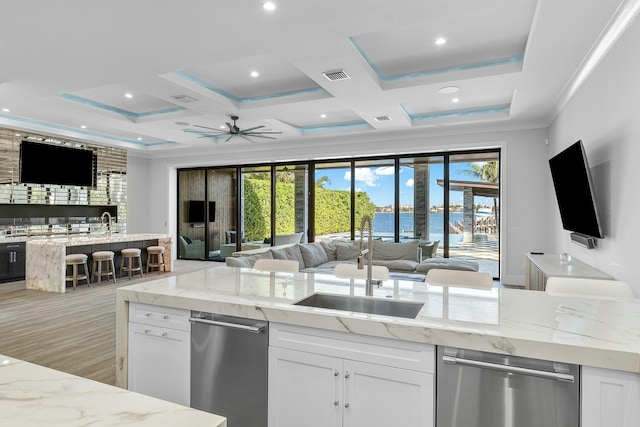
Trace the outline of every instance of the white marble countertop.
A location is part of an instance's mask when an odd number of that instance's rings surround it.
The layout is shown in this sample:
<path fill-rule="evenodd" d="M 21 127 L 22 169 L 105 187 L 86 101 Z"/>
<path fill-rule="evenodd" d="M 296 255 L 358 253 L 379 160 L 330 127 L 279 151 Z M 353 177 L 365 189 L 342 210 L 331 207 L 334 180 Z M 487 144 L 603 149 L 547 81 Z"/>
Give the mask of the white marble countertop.
<path fill-rule="evenodd" d="M 0 355 L 0 417 L 2 426 L 36 427 L 51 426 L 79 427 L 84 426 L 131 426 L 148 427 L 201 426 L 226 427 L 226 419 L 220 416 L 193 409 L 112 386 Z"/>
<path fill-rule="evenodd" d="M 93 234 L 73 235 L 45 236 L 31 237 L 27 239 L 27 244 L 48 245 L 55 245 L 76 246 L 94 244 L 111 243 L 150 240 L 165 238 L 171 238 L 170 234 L 148 233 L 114 233 L 110 235 L 106 233 L 104 234 Z"/>
<path fill-rule="evenodd" d="M 253 270 L 228 267 L 216 267 L 124 287 L 118 289 L 118 358 L 126 357 L 126 338 L 121 337 L 126 331 L 125 301 L 131 301 L 245 317 L 304 326 L 440 345 L 444 345 L 573 363 L 640 373 L 640 300 L 602 300 L 583 298 L 552 297 L 543 292 L 498 288 L 483 290 L 455 287 L 432 286 L 422 282 L 390 280 L 374 290 L 374 297 L 425 302 L 424 306 L 415 319 L 297 306 L 292 304 L 316 292 L 364 295 L 363 280 L 349 281 L 327 275 L 300 273 L 294 275 L 282 273 L 270 274 Z"/>

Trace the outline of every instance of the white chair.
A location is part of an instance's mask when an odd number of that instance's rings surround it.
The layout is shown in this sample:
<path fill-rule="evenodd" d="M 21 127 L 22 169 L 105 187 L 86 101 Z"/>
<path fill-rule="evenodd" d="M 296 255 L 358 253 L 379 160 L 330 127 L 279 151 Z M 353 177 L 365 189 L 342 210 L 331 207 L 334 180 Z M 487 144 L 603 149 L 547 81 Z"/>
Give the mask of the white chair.
<path fill-rule="evenodd" d="M 427 273 L 426 278 L 426 282 L 432 285 L 449 286 L 455 286 L 482 289 L 491 289 L 493 286 L 493 279 L 490 273 L 484 272 L 458 270 L 440 269 L 430 269 Z"/>
<path fill-rule="evenodd" d="M 334 276 L 345 279 L 367 279 L 367 266 L 365 265 L 363 269 L 358 269 L 357 265 L 344 263 L 340 263 L 335 266 L 333 272 Z M 385 266 L 380 266 L 372 265 L 372 280 L 384 281 L 389 279 L 389 269 Z"/>
<path fill-rule="evenodd" d="M 623 298 L 634 298 L 633 292 L 630 286 L 625 282 L 614 280 L 592 279 L 568 277 L 549 277 L 546 282 L 545 291 L 547 294 L 555 296 L 566 296 L 598 298 L 608 297 Z"/>
<path fill-rule="evenodd" d="M 299 272 L 299 262 L 295 260 L 269 259 L 262 258 L 255 261 L 253 269 L 262 271 L 273 272 L 278 272 L 295 273 Z"/>

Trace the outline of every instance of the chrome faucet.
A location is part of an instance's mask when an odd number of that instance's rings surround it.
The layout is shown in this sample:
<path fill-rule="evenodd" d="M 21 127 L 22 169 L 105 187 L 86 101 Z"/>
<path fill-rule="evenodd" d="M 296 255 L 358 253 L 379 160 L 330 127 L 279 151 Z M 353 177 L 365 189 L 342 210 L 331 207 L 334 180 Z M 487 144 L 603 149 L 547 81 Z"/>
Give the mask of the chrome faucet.
<path fill-rule="evenodd" d="M 107 211 L 106 211 L 102 213 L 101 218 L 101 223 L 103 223 L 105 216 L 107 217 L 108 221 L 107 225 L 108 227 L 108 233 L 110 237 L 112 234 L 112 219 L 111 214 Z"/>
<path fill-rule="evenodd" d="M 366 296 L 373 296 L 372 265 L 373 254 L 372 225 L 372 220 L 368 215 L 364 215 L 361 220 L 360 233 L 360 246 L 357 258 L 357 269 L 364 269 L 364 255 L 367 255 L 367 271 L 366 288 L 365 290 Z M 364 229 L 368 222 L 368 248 L 363 250 L 363 235 Z"/>

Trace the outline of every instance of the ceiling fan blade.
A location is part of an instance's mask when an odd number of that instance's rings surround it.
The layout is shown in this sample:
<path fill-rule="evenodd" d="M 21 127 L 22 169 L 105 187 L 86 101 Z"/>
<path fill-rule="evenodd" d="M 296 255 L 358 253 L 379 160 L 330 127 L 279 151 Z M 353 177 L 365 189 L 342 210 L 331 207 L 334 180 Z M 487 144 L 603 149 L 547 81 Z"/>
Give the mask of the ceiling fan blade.
<path fill-rule="evenodd" d="M 235 133 L 235 129 L 234 128 L 229 122 L 226 122 L 227 128 L 228 126 L 228 131 L 231 133 Z"/>
<path fill-rule="evenodd" d="M 193 125 L 193 126 L 201 128 L 208 129 L 219 132 L 226 132 L 225 130 L 213 128 L 199 125 Z M 186 131 L 189 129 L 185 130 Z"/>
<path fill-rule="evenodd" d="M 232 135 L 228 135 L 230 136 L 224 141 L 227 142 L 235 135 L 231 134 Z"/>
<path fill-rule="evenodd" d="M 255 143 L 255 141 L 253 141 L 244 135 L 242 134 L 239 135 L 239 136 L 244 139 L 252 143 Z"/>
<path fill-rule="evenodd" d="M 278 138 L 268 136 L 264 136 L 260 134 L 250 134 L 252 135 L 248 135 L 248 136 L 261 138 L 270 139 L 274 140 Z"/>
<path fill-rule="evenodd" d="M 252 132 L 246 133 L 244 134 L 252 135 L 269 134 L 282 134 L 282 132 L 272 131 L 274 132 L 263 131 L 265 132 Z"/>
<path fill-rule="evenodd" d="M 251 128 L 245 129 L 244 129 L 240 132 L 244 133 L 249 132 L 253 130 L 265 127 L 264 125 L 259 125 L 261 126 L 256 126 Z"/>

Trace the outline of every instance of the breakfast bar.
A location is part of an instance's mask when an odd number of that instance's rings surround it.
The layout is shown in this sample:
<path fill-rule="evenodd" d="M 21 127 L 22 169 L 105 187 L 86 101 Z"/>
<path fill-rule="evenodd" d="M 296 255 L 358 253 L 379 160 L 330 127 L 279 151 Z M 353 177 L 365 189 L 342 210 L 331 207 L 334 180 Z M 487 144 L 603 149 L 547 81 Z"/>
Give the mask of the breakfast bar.
<path fill-rule="evenodd" d="M 132 247 L 144 248 L 150 241 L 164 248 L 164 254 L 166 262 L 166 271 L 171 271 L 171 235 L 166 234 L 142 233 L 128 234 L 124 233 L 86 235 L 70 237 L 45 237 L 28 239 L 26 245 L 26 289 L 65 293 L 66 289 L 65 273 L 66 269 L 65 256 L 69 253 L 80 253 L 84 252 L 89 256 L 94 249 L 103 250 L 116 247 L 121 248 Z"/>

